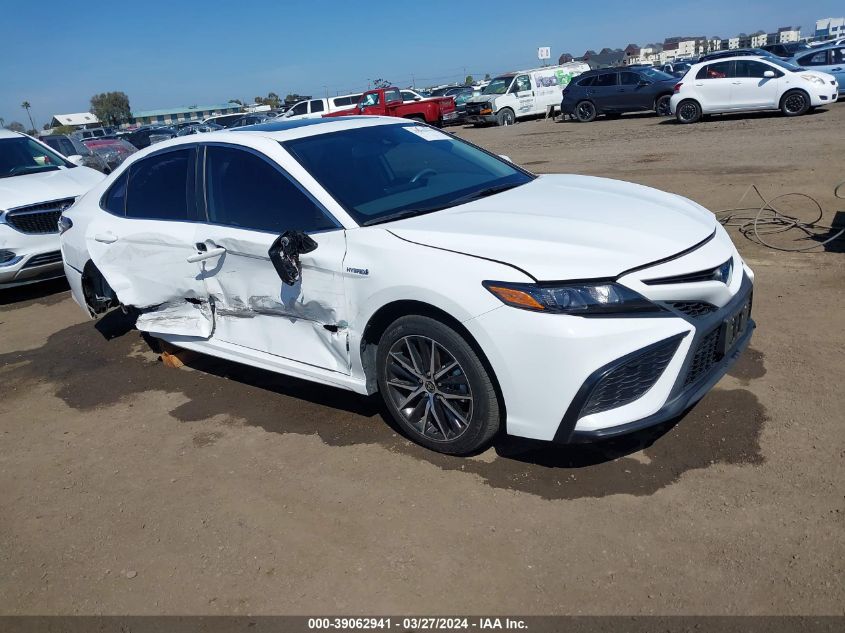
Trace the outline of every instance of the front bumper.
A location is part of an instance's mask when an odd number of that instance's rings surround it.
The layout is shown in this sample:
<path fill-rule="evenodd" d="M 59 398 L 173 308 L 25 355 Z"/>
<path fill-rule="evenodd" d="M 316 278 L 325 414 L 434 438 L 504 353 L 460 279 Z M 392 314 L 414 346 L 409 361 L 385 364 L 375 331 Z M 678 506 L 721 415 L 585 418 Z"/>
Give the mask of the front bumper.
<path fill-rule="evenodd" d="M 63 272 L 58 234 L 24 234 L 5 224 L 0 224 L 0 251 L 11 251 L 15 256 L 4 263 L 0 263 L 0 289 L 9 288 L 61 277 Z"/>
<path fill-rule="evenodd" d="M 497 116 L 494 114 L 485 115 L 471 114 L 466 115 L 466 122 L 474 124 L 491 124 L 497 122 Z"/>

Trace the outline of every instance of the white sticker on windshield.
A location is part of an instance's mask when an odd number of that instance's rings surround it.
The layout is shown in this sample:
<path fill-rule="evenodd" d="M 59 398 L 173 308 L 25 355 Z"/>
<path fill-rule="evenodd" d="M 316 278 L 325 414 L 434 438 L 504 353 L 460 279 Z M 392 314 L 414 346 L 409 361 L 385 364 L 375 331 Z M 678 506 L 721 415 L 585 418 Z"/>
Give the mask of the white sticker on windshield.
<path fill-rule="evenodd" d="M 437 140 L 448 140 L 451 138 L 446 134 L 433 128 L 425 126 L 416 125 L 404 128 L 408 131 L 424 139 L 432 141 Z"/>

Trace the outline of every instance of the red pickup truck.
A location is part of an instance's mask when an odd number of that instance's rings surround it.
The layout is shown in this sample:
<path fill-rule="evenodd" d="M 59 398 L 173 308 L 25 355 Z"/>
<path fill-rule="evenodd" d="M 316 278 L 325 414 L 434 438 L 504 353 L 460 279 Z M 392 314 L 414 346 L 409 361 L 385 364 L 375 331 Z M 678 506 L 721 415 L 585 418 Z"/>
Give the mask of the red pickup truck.
<path fill-rule="evenodd" d="M 392 87 L 372 90 L 363 93 L 356 107 L 337 111 L 324 115 L 324 117 L 332 117 L 356 115 L 385 116 L 392 116 L 422 121 L 439 127 L 444 124 L 455 120 L 458 116 L 453 97 L 436 97 L 404 103 L 399 88 Z"/>

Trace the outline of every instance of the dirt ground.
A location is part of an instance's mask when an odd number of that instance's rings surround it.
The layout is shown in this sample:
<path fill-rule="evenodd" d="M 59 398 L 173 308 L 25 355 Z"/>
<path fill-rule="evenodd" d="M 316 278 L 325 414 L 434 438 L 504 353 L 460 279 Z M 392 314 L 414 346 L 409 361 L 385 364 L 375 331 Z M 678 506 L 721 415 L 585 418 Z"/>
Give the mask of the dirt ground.
<path fill-rule="evenodd" d="M 169 369 L 117 312 L 95 323 L 86 320 L 61 282 L 0 294 L 0 612 L 7 614 L 290 614 L 463 613 L 476 614 L 844 614 L 845 402 L 843 391 L 845 244 L 807 255 L 766 250 L 735 234 L 739 248 L 757 274 L 754 307 L 758 330 L 738 366 L 677 424 L 608 444 L 564 447 L 504 440 L 480 456 L 466 459 L 443 457 L 413 446 L 386 425 L 377 401 L 204 357 L 182 369 Z M 539 173 L 574 172 L 636 181 L 691 197 L 712 210 L 733 206 L 753 182 L 769 196 L 796 190 L 818 198 L 829 222 L 845 202 L 833 198 L 833 186 L 845 178 L 845 102 L 795 120 L 772 116 L 727 117 L 685 127 L 648 115 L 584 124 L 534 120 L 508 128 L 463 129 L 456 132 Z"/>

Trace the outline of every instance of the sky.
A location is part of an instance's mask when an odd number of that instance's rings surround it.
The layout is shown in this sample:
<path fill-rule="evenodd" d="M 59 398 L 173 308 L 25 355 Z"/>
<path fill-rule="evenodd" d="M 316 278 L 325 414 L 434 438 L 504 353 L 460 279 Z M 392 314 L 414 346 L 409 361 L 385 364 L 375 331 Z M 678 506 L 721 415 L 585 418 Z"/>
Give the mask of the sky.
<path fill-rule="evenodd" d="M 398 85 L 428 85 L 537 66 L 536 51 L 539 46 L 551 46 L 553 59 L 566 52 L 579 56 L 589 49 L 625 47 L 629 43 L 645 44 L 675 35 L 729 36 L 788 25 L 802 25 L 802 34 L 812 33 L 816 19 L 845 15 L 842 0 L 767 0 L 647 3 L 613 0 L 591 3 L 521 0 L 431 0 L 411 4 L 401 0 L 313 1 L 209 0 L 194 3 L 156 0 L 67 2 L 63 1 L 0 0 L 0 118 L 30 125 L 21 103 L 29 100 L 38 130 L 55 114 L 88 111 L 92 94 L 118 90 L 128 94 L 133 111 L 193 105 L 211 105 L 237 98 L 251 101 L 256 95 L 297 93 L 318 96 L 360 91 L 377 77 Z"/>

